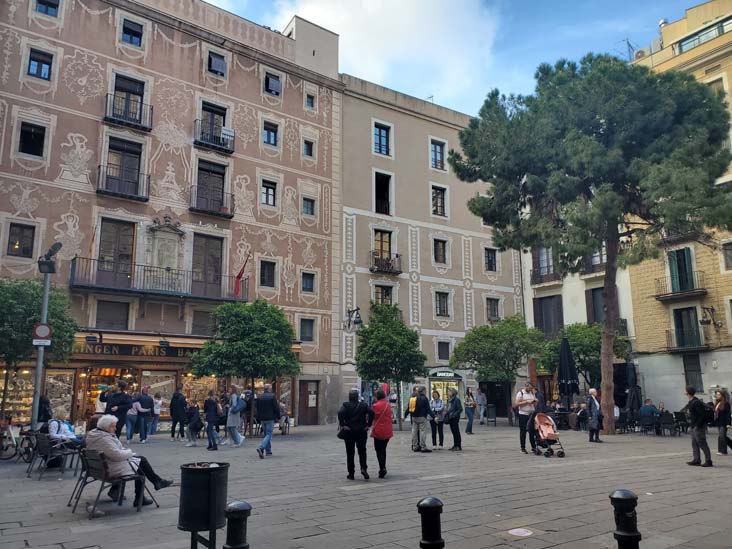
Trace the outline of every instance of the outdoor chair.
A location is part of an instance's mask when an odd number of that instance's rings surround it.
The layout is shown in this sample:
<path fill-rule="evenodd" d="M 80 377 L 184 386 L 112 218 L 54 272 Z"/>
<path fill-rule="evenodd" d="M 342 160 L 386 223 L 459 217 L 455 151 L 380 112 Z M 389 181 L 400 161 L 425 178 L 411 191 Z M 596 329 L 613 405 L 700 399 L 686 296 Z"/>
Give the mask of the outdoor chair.
<path fill-rule="evenodd" d="M 655 433 L 655 416 L 644 416 L 640 418 L 640 428 L 643 435 L 647 435 L 650 432 Z"/>
<path fill-rule="evenodd" d="M 628 433 L 628 413 L 625 411 L 621 411 L 618 418 L 615 423 L 617 431 L 623 433 Z"/>
<path fill-rule="evenodd" d="M 83 464 L 83 472 L 76 484 L 67 505 L 71 507 L 71 501 L 75 500 L 71 514 L 75 512 L 84 489 L 88 485 L 96 481 L 101 483 L 93 505 L 89 512 L 89 520 L 94 517 L 99 500 L 104 489 L 119 485 L 117 503 L 121 507 L 127 482 L 141 480 L 143 484 L 143 492 L 147 493 L 159 509 L 159 504 L 147 486 L 144 474 L 136 471 L 130 465 L 130 474 L 112 478 L 109 474 L 108 463 L 103 454 L 93 450 L 83 449 L 80 453 Z M 137 512 L 141 511 L 143 497 L 137 501 Z"/>
<path fill-rule="evenodd" d="M 659 427 L 661 435 L 664 435 L 667 430 L 670 437 L 677 433 L 676 428 L 675 422 L 674 418 L 672 414 L 668 412 L 664 412 L 659 419 Z"/>
<path fill-rule="evenodd" d="M 688 423 L 687 418 L 685 413 L 681 412 L 674 412 L 673 415 L 676 432 L 680 434 L 688 432 Z"/>
<path fill-rule="evenodd" d="M 63 476 L 65 472 L 67 458 L 71 458 L 70 466 L 74 464 L 74 457 L 79 455 L 79 451 L 76 449 L 67 448 L 59 443 L 54 444 L 49 434 L 37 433 L 35 436 L 35 451 L 31 462 L 27 470 L 27 477 L 30 478 L 36 462 L 38 460 L 39 482 L 49 466 L 49 462 L 56 459 L 60 459 L 60 470 Z M 73 476 L 78 473 L 79 462 L 77 458 Z"/>

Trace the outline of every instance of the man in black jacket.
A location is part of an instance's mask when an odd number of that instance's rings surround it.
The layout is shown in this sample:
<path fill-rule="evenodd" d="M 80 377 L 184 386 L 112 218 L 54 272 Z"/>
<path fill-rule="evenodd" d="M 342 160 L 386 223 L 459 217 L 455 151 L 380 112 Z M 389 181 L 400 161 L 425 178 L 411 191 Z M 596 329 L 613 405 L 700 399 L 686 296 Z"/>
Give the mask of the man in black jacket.
<path fill-rule="evenodd" d="M 427 448 L 427 426 L 429 421 L 428 417 L 434 417 L 430 405 L 429 400 L 426 396 L 426 387 L 422 386 L 416 389 L 416 399 L 413 411 L 407 410 L 407 414 L 411 414 L 412 418 L 412 447 L 413 451 L 418 452 L 430 453 L 433 451 Z"/>
<path fill-rule="evenodd" d="M 116 416 L 118 420 L 115 429 L 115 435 L 119 438 L 122 428 L 126 425 L 127 412 L 132 406 L 132 399 L 130 395 L 126 393 L 127 382 L 123 380 L 118 380 L 118 392 L 107 396 L 105 414 L 110 414 Z"/>
<path fill-rule="evenodd" d="M 693 460 L 686 463 L 691 466 L 713 467 L 710 450 L 706 438 L 706 411 L 704 403 L 695 396 L 696 389 L 690 385 L 686 389 L 686 394 L 689 401 L 687 409 L 688 409 L 692 439 L 692 444 Z M 705 460 L 704 464 L 701 462 L 700 450 L 704 452 Z"/>
<path fill-rule="evenodd" d="M 355 466 L 355 451 L 358 451 L 361 474 L 365 480 L 369 480 L 367 469 L 367 461 L 366 446 L 368 429 L 371 425 L 373 420 L 373 412 L 363 401 L 359 401 L 359 390 L 355 388 L 349 392 L 348 401 L 344 402 L 338 413 L 339 426 L 342 431 L 342 435 L 338 435 L 345 441 L 347 458 L 348 480 L 354 480 Z"/>
<path fill-rule="evenodd" d="M 182 387 L 178 387 L 171 398 L 169 409 L 172 423 L 171 430 L 171 441 L 176 440 L 176 426 L 179 425 L 179 440 L 183 440 L 186 436 L 184 431 L 186 419 L 187 403 L 185 397 L 182 393 Z"/>
<path fill-rule="evenodd" d="M 153 418 L 154 404 L 152 397 L 148 394 L 150 387 L 146 385 L 137 399 L 141 407 L 148 410 L 147 412 L 138 412 L 138 428 L 140 435 L 140 442 L 144 444 L 147 442 L 147 436 L 149 433 Z"/>
<path fill-rule="evenodd" d="M 264 455 L 272 455 L 271 442 L 275 421 L 279 421 L 281 413 L 279 405 L 273 393 L 271 384 L 264 384 L 264 392 L 256 401 L 256 418 L 261 424 L 264 437 L 260 446 L 256 449 L 260 459 L 264 459 Z"/>

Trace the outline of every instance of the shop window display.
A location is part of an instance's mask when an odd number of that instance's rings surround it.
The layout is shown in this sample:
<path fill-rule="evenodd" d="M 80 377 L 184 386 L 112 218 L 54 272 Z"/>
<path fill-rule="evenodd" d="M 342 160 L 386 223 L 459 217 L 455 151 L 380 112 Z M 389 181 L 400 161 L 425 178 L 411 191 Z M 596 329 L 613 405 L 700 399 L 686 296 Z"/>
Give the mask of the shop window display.
<path fill-rule="evenodd" d="M 0 389 L 3 400 L 3 406 L 6 417 L 11 416 L 13 423 L 29 423 L 31 419 L 34 383 L 33 382 L 35 369 L 31 369 L 15 368 L 17 369 L 3 370 L 3 374 L 0 378 Z"/>
<path fill-rule="evenodd" d="M 46 373 L 45 388 L 45 392 L 50 402 L 51 409 L 54 413 L 59 408 L 64 409 L 65 413 L 68 418 L 72 417 L 72 404 L 74 384 L 74 374 L 73 370 L 50 370 Z"/>
<path fill-rule="evenodd" d="M 219 389 L 219 379 L 211 376 L 206 376 L 199 378 L 194 377 L 192 374 L 187 374 L 183 379 L 183 393 L 188 401 L 195 400 L 199 402 L 199 406 L 202 406 L 203 401 L 206 399 L 210 390 L 214 390 L 218 395 L 221 391 Z M 167 404 L 169 404 L 169 398 Z"/>
<path fill-rule="evenodd" d="M 150 387 L 149 393 L 151 396 L 159 392 L 163 401 L 161 408 L 161 417 L 166 418 L 170 416 L 169 409 L 170 400 L 176 388 L 176 383 L 177 375 L 175 371 L 154 371 L 142 370 L 142 387 L 146 386 Z"/>

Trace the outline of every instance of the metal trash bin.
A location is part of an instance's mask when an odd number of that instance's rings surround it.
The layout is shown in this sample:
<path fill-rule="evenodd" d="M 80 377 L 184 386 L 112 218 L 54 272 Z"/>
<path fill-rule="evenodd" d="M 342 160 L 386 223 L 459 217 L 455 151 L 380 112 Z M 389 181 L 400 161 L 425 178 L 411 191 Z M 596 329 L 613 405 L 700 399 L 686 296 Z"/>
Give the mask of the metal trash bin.
<path fill-rule="evenodd" d="M 210 548 L 215 548 L 216 529 L 223 528 L 226 523 L 225 513 L 227 498 L 228 476 L 229 463 L 204 462 L 181 464 L 181 476 L 178 529 L 191 532 L 192 546 L 199 542 Z M 197 533 L 209 531 L 208 541 Z"/>
<path fill-rule="evenodd" d="M 486 404 L 486 424 L 490 423 L 492 422 L 494 426 L 497 426 L 497 419 L 496 404 Z"/>

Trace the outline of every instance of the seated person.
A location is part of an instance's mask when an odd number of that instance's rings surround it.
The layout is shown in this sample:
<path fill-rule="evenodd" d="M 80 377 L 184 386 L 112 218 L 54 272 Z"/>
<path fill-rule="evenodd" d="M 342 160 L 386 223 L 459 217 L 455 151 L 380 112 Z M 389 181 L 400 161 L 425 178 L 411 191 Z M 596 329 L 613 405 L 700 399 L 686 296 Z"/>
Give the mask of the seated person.
<path fill-rule="evenodd" d="M 48 432 L 53 443 L 57 445 L 61 445 L 68 448 L 79 448 L 83 442 L 83 438 L 76 436 L 72 426 L 68 421 L 66 411 L 63 407 L 59 407 L 54 412 L 55 417 L 48 422 Z"/>
<path fill-rule="evenodd" d="M 588 419 L 588 415 L 587 406 L 586 402 L 581 402 L 579 405 L 579 410 L 577 413 L 577 419 L 578 425 L 580 430 L 585 430 L 587 425 Z"/>
<path fill-rule="evenodd" d="M 651 399 L 646 399 L 643 406 L 640 407 L 639 412 L 639 417 L 643 418 L 646 417 L 656 417 L 659 413 L 658 409 L 654 406 Z"/>
<path fill-rule="evenodd" d="M 663 415 L 663 413 L 667 411 L 665 407 L 665 403 L 661 401 L 658 406 L 657 408 L 659 415 Z"/>
<path fill-rule="evenodd" d="M 109 474 L 113 478 L 127 475 L 136 472 L 141 472 L 152 484 L 156 491 L 172 485 L 174 481 L 163 479 L 156 474 L 145 457 L 137 455 L 131 450 L 125 447 L 115 434 L 118 418 L 113 415 L 107 414 L 98 419 L 96 428 L 87 433 L 86 446 L 88 450 L 93 450 L 103 454 L 108 463 Z M 150 499 L 143 496 L 143 483 L 138 479 L 135 483 L 135 495 L 134 506 L 142 497 L 142 505 L 149 505 L 154 502 Z M 119 493 L 117 484 L 108 491 L 109 497 L 115 500 Z"/>

